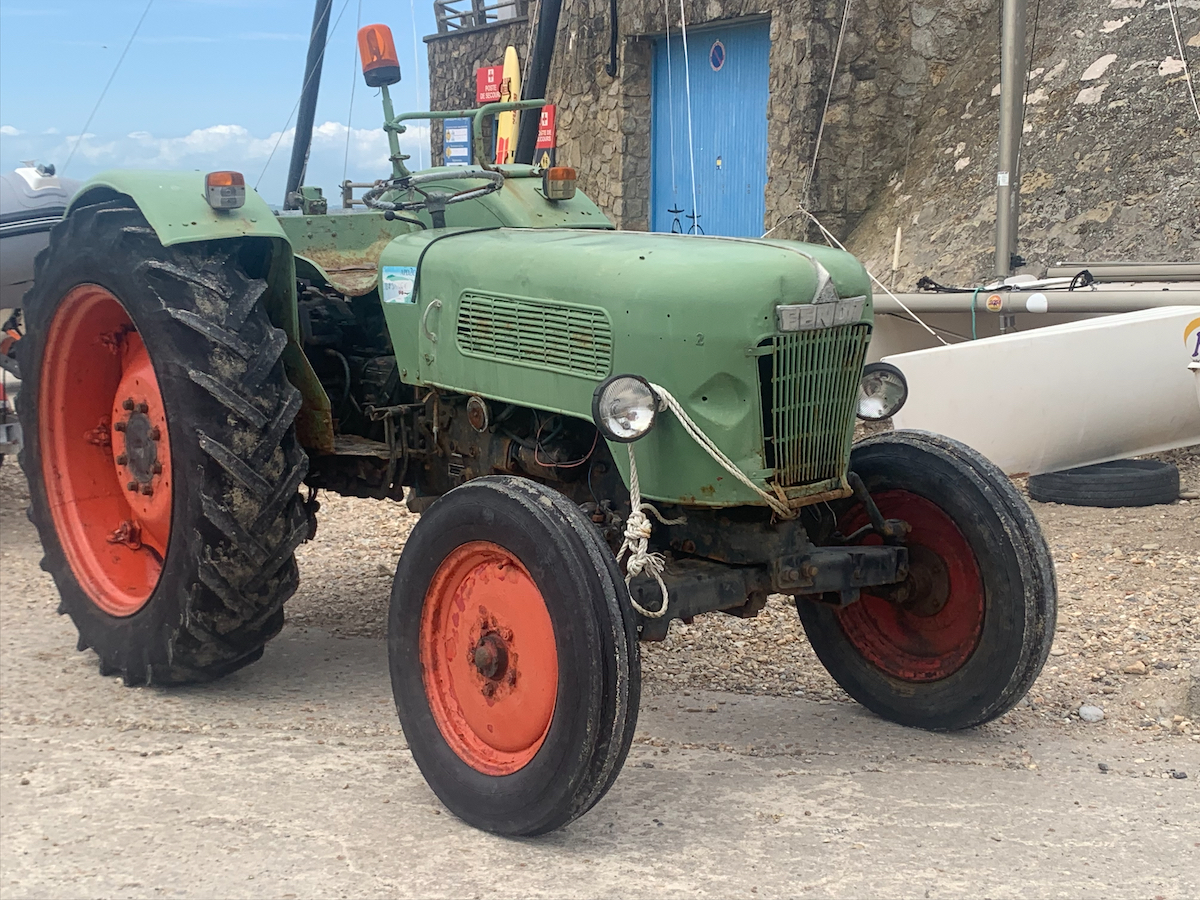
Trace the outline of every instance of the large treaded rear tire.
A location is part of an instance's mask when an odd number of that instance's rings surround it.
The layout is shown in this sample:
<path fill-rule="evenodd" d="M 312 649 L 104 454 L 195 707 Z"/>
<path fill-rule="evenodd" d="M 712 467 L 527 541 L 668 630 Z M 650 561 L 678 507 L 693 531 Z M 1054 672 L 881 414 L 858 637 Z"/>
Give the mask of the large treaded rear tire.
<path fill-rule="evenodd" d="M 261 657 L 265 643 L 283 627 L 283 604 L 299 585 L 294 550 L 308 534 L 307 516 L 298 490 L 308 459 L 295 438 L 293 423 L 301 398 L 286 378 L 280 356 L 286 340 L 259 302 L 266 282 L 248 274 L 241 253 L 258 266 L 247 243 L 221 242 L 164 247 L 134 204 L 123 198 L 77 209 L 53 229 L 49 246 L 37 259 L 34 286 L 25 297 L 28 333 L 19 346 L 25 379 L 18 402 L 27 440 L 20 458 L 31 489 L 30 517 L 39 532 L 45 553 L 41 566 L 54 577 L 62 599 L 58 612 L 70 615 L 79 631 L 79 649 L 95 649 L 102 674 L 120 674 L 128 685 L 196 682 L 218 678 Z M 70 564 L 49 505 L 40 432 L 43 367 L 71 366 L 71 359 L 46 359 L 47 337 L 57 309 L 73 287 L 97 284 L 119 299 L 150 356 L 166 410 L 173 481 L 169 540 L 158 579 L 145 603 L 130 615 L 111 615 L 91 596 Z"/>

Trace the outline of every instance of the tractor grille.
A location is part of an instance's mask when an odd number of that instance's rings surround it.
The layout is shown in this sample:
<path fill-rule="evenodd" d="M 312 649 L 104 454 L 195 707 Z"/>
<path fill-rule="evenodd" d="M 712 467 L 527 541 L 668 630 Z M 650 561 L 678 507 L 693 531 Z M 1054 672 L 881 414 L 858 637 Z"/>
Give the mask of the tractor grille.
<path fill-rule="evenodd" d="M 856 324 L 820 330 L 780 334 L 763 343 L 764 355 L 759 358 L 766 465 L 775 470 L 775 482 L 784 487 L 839 480 L 845 475 L 852 437 L 857 393 L 871 326 Z"/>
<path fill-rule="evenodd" d="M 460 351 L 466 355 L 487 358 L 593 378 L 605 378 L 611 370 L 612 334 L 607 314 L 603 309 L 465 293 L 461 299 L 457 322 L 457 338 Z"/>

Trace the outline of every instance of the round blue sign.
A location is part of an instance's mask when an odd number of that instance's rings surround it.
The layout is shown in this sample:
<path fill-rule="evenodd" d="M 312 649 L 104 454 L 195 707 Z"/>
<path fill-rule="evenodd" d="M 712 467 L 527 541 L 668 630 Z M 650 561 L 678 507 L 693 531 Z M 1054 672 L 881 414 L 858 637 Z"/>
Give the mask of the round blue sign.
<path fill-rule="evenodd" d="M 724 64 L 726 56 L 725 46 L 719 40 L 714 42 L 710 50 L 710 65 L 714 71 L 720 71 Z"/>

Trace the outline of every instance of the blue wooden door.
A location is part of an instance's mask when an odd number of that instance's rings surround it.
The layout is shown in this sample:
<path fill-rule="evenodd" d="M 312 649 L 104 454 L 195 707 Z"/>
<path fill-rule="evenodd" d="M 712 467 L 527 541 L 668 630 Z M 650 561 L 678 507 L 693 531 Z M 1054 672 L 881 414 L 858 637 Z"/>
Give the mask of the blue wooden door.
<path fill-rule="evenodd" d="M 687 88 L 682 37 L 677 31 L 657 42 L 653 71 L 652 118 L 652 172 L 650 229 L 657 231 L 757 237 L 763 232 L 767 159 L 767 112 L 769 61 L 769 24 L 764 20 L 734 26 L 688 31 L 691 105 L 691 152 L 689 148 Z M 692 201 L 692 159 L 695 167 L 695 210 Z"/>

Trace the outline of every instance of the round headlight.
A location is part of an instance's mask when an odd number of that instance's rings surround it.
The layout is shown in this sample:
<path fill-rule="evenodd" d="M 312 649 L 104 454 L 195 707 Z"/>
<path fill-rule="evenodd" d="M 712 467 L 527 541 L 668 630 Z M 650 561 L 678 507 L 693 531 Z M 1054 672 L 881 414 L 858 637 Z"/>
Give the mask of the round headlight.
<path fill-rule="evenodd" d="M 906 379 L 900 369 L 888 363 L 877 362 L 865 365 L 860 382 L 856 414 L 858 418 L 868 421 L 879 421 L 895 415 L 903 406 L 907 398 L 908 391 Z"/>
<path fill-rule="evenodd" d="M 607 439 L 617 442 L 627 443 L 635 441 L 647 434 L 653 427 L 658 407 L 658 398 L 645 378 L 634 375 L 616 375 L 606 380 L 597 387 L 593 395 L 592 410 L 594 422 Z"/>

